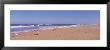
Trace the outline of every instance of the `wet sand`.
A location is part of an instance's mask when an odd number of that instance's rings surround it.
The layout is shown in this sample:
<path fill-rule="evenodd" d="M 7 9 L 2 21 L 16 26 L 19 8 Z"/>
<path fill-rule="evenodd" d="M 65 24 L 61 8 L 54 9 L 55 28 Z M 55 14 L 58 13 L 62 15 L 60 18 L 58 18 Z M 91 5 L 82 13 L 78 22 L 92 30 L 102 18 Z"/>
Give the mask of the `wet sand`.
<path fill-rule="evenodd" d="M 84 26 L 82 27 L 68 28 L 56 28 L 55 30 L 51 29 L 45 30 L 40 30 L 38 33 L 37 31 L 23 32 L 18 33 L 18 35 L 14 35 L 12 32 L 10 36 L 11 38 L 9 39 L 14 40 L 100 40 L 100 26 Z"/>

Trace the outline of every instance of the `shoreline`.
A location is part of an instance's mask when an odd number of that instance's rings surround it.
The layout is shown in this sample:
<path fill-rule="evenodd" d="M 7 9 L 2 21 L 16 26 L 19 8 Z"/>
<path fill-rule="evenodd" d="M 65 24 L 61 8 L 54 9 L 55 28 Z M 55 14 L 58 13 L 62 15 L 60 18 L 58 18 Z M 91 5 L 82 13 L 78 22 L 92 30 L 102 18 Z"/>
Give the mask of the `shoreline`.
<path fill-rule="evenodd" d="M 12 37 L 9 39 L 14 40 L 100 40 L 100 26 L 81 26 L 81 27 L 67 28 L 62 28 L 50 29 L 37 31 L 21 32 L 17 34 L 19 35 L 16 35 L 12 33 L 11 33 L 10 37 Z"/>

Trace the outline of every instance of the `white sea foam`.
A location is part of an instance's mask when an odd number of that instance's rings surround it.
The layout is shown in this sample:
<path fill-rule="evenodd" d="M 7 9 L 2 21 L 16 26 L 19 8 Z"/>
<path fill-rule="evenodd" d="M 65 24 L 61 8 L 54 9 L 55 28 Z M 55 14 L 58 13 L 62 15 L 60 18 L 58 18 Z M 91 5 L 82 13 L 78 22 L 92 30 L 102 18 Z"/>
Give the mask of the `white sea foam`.
<path fill-rule="evenodd" d="M 30 26 L 11 26 L 11 28 L 15 28 L 26 27 L 35 27 L 32 25 Z"/>
<path fill-rule="evenodd" d="M 56 29 L 56 28 L 70 28 L 70 27 L 78 27 L 78 25 L 70 25 L 70 26 L 39 26 L 39 28 L 36 28 L 37 29 L 21 30 L 21 31 L 14 31 L 14 33 L 19 33 L 19 32 L 29 32 L 29 31 L 34 31 L 34 30 L 47 30 L 47 29 Z M 11 28 L 21 28 L 21 27 L 36 27 L 36 26 L 32 25 L 31 26 L 11 26 Z M 38 27 L 38 26 L 37 26 Z"/>

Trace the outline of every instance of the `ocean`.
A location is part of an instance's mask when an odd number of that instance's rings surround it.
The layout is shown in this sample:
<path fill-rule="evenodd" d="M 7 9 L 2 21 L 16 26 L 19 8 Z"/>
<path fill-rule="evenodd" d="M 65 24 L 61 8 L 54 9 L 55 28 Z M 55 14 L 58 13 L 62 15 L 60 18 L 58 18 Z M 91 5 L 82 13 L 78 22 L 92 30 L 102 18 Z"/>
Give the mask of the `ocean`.
<path fill-rule="evenodd" d="M 11 24 L 11 32 L 20 32 L 29 31 L 41 29 L 43 30 L 48 29 L 61 28 L 68 26 L 75 25 L 77 24 Z"/>

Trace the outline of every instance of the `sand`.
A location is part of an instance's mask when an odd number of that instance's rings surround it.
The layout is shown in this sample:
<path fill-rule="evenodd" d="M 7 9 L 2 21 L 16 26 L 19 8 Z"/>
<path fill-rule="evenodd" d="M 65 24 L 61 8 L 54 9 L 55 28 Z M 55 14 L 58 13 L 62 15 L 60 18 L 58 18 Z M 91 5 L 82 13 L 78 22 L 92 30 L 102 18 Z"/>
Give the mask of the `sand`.
<path fill-rule="evenodd" d="M 100 40 L 100 26 L 82 26 L 82 27 L 68 28 L 56 28 L 55 30 L 51 29 L 45 30 L 40 30 L 38 33 L 37 31 L 23 32 L 18 33 L 18 35 L 13 34 L 12 32 L 10 36 L 11 38 L 9 39 L 14 40 Z"/>

